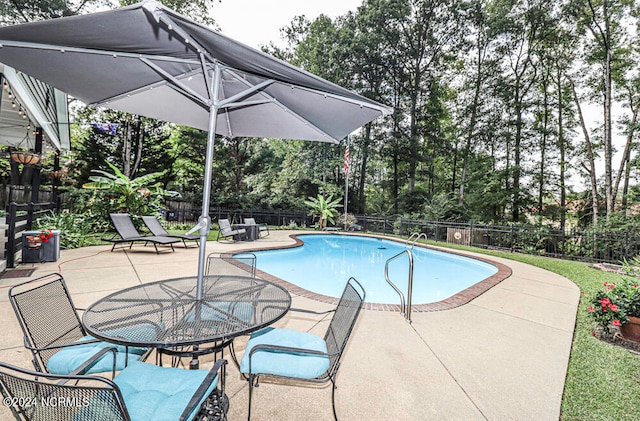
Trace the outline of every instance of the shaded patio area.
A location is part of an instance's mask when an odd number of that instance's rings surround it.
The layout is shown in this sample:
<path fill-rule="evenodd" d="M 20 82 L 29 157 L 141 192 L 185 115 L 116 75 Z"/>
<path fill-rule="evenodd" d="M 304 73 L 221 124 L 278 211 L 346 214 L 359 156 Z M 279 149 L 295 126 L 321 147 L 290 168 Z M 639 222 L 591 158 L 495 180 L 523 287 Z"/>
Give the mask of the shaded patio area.
<path fill-rule="evenodd" d="M 409 324 L 396 312 L 363 310 L 344 356 L 337 380 L 336 406 L 340 420 L 381 419 L 410 420 L 439 419 L 492 420 L 515 419 L 556 420 L 560 417 L 560 407 L 580 292 L 577 286 L 565 278 L 544 270 L 509 260 L 492 258 L 510 267 L 512 275 L 471 302 L 455 309 L 432 312 L 413 312 L 413 324 Z M 151 247 L 134 246 L 133 250 L 110 252 L 110 245 L 62 251 L 59 262 L 20 265 L 19 269 L 35 268 L 34 277 L 57 271 L 65 277 L 76 305 L 83 308 L 107 294 L 134 285 L 181 276 L 195 276 L 198 250 L 177 247 L 176 252 L 157 256 Z M 285 386 L 263 383 L 254 391 L 253 420 L 323 420 L 332 418 L 330 385 L 319 389 Z M 4 278 L 0 283 L 0 361 L 32 369 L 31 354 L 23 346 L 20 329 L 7 298 L 8 286 L 24 281 L 29 278 Z M 230 399 L 229 420 L 247 419 L 248 383 L 241 379 L 237 368 L 230 361 L 227 374 L 227 393 Z M 256 242 L 231 244 L 208 242 L 207 252 L 222 252 L 275 247 L 294 243 L 289 231 L 271 231 L 271 235 Z M 275 325 L 322 334 L 328 324 L 313 315 L 290 313 Z M 333 306 L 293 294 L 292 307 L 325 310 Z M 235 341 L 238 354 L 242 356 L 247 338 L 241 337 Z M 11 415 L 6 407 L 1 407 L 0 419 L 8 419 Z M 201 368 L 209 368 L 213 361 L 203 358 Z"/>

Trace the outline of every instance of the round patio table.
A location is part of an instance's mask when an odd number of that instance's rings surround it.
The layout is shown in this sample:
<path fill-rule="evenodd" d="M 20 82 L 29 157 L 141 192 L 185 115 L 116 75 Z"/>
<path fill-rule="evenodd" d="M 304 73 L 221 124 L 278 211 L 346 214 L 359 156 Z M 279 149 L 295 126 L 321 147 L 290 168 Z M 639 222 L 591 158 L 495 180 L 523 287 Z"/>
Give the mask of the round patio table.
<path fill-rule="evenodd" d="M 225 275 L 221 276 L 205 276 L 203 280 L 203 292 L 201 301 L 196 299 L 197 277 L 187 277 L 164 280 L 136 286 L 108 295 L 89 306 L 83 314 L 83 323 L 88 333 L 99 339 L 112 343 L 136 347 L 157 348 L 171 355 L 172 349 L 190 347 L 193 360 L 190 367 L 198 368 L 197 356 L 203 353 L 198 346 L 204 344 L 218 344 L 208 349 L 216 350 L 232 341 L 234 337 L 250 333 L 276 322 L 286 314 L 291 304 L 291 297 L 288 291 L 280 286 L 265 280 L 249 277 Z"/>

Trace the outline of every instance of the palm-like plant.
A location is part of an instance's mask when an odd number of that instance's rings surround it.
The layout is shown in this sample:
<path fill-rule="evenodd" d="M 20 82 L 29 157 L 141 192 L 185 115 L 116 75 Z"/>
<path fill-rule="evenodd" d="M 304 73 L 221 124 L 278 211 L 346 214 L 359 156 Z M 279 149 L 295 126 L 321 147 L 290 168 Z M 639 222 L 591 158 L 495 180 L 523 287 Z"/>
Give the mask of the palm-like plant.
<path fill-rule="evenodd" d="M 317 197 L 309 197 L 304 203 L 312 208 L 308 214 L 319 217 L 319 229 L 321 230 L 326 226 L 327 222 L 335 223 L 335 218 L 339 215 L 337 208 L 341 207 L 340 198 L 334 200 L 332 195 L 325 199 L 324 195 L 318 194 Z"/>
<path fill-rule="evenodd" d="M 151 204 L 156 199 L 166 194 L 160 182 L 155 181 L 165 173 L 161 172 L 152 173 L 131 179 L 125 175 L 115 166 L 108 162 L 107 165 L 113 170 L 113 174 L 99 170 L 92 171 L 98 174 L 89 177 L 90 182 L 81 187 L 89 189 L 105 190 L 109 192 L 114 196 L 116 203 L 118 209 L 130 213 Z M 147 213 L 146 210 L 140 213 Z"/>

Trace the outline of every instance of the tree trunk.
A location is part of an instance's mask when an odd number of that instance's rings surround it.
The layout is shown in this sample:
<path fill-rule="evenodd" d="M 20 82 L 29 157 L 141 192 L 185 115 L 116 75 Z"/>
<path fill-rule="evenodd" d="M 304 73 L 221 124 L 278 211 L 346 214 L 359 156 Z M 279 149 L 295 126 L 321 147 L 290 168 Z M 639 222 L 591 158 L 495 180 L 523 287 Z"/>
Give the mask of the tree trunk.
<path fill-rule="evenodd" d="M 592 196 L 592 221 L 593 225 L 597 224 L 598 214 L 598 202 L 597 181 L 595 165 L 595 159 L 592 145 L 584 119 L 579 100 L 576 90 L 575 85 L 570 78 L 569 81 L 572 91 L 578 114 L 580 123 L 583 133 L 587 150 L 587 156 L 589 163 L 589 167 L 585 166 L 590 176 Z"/>
<path fill-rule="evenodd" d="M 548 133 L 548 117 L 550 112 L 549 108 L 548 93 L 548 88 L 547 84 L 548 80 L 548 68 L 545 75 L 542 79 L 543 89 L 543 129 L 541 145 L 540 144 L 541 151 L 539 180 L 538 203 L 538 209 L 539 223 L 542 224 L 543 214 L 543 203 L 544 195 L 546 160 L 546 149 Z"/>
<path fill-rule="evenodd" d="M 134 167 L 131 171 L 132 177 L 136 174 L 140 164 L 142 156 L 144 134 L 144 130 L 141 117 L 138 115 L 137 128 L 137 149 L 135 157 Z"/>
<path fill-rule="evenodd" d="M 560 169 L 559 173 L 560 193 L 560 223 L 562 232 L 564 232 L 566 223 L 566 199 L 565 166 L 566 165 L 565 158 L 566 149 L 564 137 L 563 116 L 563 105 L 564 103 L 562 98 L 563 94 L 562 83 L 562 79 L 560 67 L 558 65 L 557 70 L 557 80 L 558 102 L 558 145 L 560 153 Z"/>
<path fill-rule="evenodd" d="M 626 160 L 625 175 L 623 188 L 622 201 L 622 208 L 626 211 L 628 207 L 628 195 L 629 191 L 630 171 L 630 151 L 628 151 Z"/>
<path fill-rule="evenodd" d="M 398 169 L 399 163 L 397 144 L 395 149 L 394 147 L 393 162 L 393 186 L 394 208 L 394 213 L 399 213 L 398 195 L 399 193 L 399 167 Z"/>
<path fill-rule="evenodd" d="M 611 35 L 609 18 L 608 0 L 603 0 L 603 14 L 605 26 L 604 40 L 605 54 L 604 85 L 604 141 L 605 175 L 605 190 L 607 219 L 613 211 L 615 198 L 612 189 L 612 157 L 613 153 L 612 140 L 612 124 L 611 117 L 612 95 L 612 70 L 611 66 L 612 62 L 611 39 Z"/>
<path fill-rule="evenodd" d="M 123 163 L 123 173 L 126 177 L 131 178 L 131 143 L 132 131 L 131 122 L 127 119 L 125 123 L 125 129 L 124 134 L 122 155 Z"/>
<path fill-rule="evenodd" d="M 471 116 L 469 126 L 467 132 L 466 141 L 462 159 L 462 172 L 459 190 L 459 205 L 463 204 L 469 153 L 470 152 L 477 119 L 482 82 L 481 78 L 482 64 L 482 51 L 478 46 L 478 54 L 476 64 L 476 76 L 474 93 L 474 97 L 471 110 Z M 478 45 L 481 43 L 478 39 Z M 479 34 L 477 38 L 481 38 Z"/>
<path fill-rule="evenodd" d="M 359 212 L 364 213 L 366 207 L 366 203 L 365 186 L 368 160 L 369 152 L 369 147 L 371 140 L 371 132 L 372 130 L 371 123 L 368 123 L 365 127 L 364 137 L 362 147 L 362 158 L 359 177 L 358 205 Z"/>
<path fill-rule="evenodd" d="M 415 190 L 418 155 L 417 129 L 416 116 L 416 112 L 415 107 L 417 106 L 415 103 L 416 100 L 412 100 L 410 122 L 410 139 L 409 162 L 409 166 L 408 179 L 409 183 L 408 188 L 408 192 L 411 193 Z"/>
<path fill-rule="evenodd" d="M 637 105 L 633 103 L 633 96 L 631 92 L 629 92 L 629 101 L 632 115 L 628 130 L 624 151 L 620 163 L 613 189 L 613 197 L 616 198 L 623 172 L 625 175 L 625 184 L 628 184 L 628 179 L 630 158 L 630 154 L 633 144 L 633 140 L 635 133 L 636 126 L 640 109 L 640 101 Z M 622 199 L 624 204 L 626 205 L 626 192 Z"/>
<path fill-rule="evenodd" d="M 451 193 L 452 197 L 455 193 L 456 187 L 456 174 L 458 165 L 459 155 L 459 150 L 457 142 L 456 141 L 453 151 L 452 175 L 451 186 Z"/>

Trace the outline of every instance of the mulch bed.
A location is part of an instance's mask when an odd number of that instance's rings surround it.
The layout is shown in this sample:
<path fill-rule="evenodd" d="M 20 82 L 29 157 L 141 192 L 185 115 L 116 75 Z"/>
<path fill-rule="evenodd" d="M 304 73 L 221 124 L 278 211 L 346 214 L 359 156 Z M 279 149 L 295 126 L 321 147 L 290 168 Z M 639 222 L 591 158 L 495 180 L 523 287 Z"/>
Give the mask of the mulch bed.
<path fill-rule="evenodd" d="M 604 272 L 616 273 L 621 275 L 625 275 L 626 274 L 624 268 L 622 267 L 624 266 L 607 263 L 594 263 L 590 265 L 592 268 L 597 269 Z"/>
<path fill-rule="evenodd" d="M 617 330 L 615 330 L 610 333 L 606 333 L 600 328 L 596 328 L 594 331 L 594 336 L 605 342 L 607 342 L 613 345 L 621 347 L 635 353 L 640 354 L 640 342 L 629 341 L 622 338 Z M 616 273 L 620 275 L 626 275 L 624 268 L 619 265 L 604 263 L 595 263 L 590 266 L 594 268 L 606 272 Z"/>
<path fill-rule="evenodd" d="M 607 333 L 600 329 L 595 329 L 594 335 L 598 338 L 603 341 L 611 344 L 625 349 L 633 353 L 640 355 L 640 342 L 637 342 L 626 340 L 620 336 L 619 332 L 613 330 L 611 333 Z"/>

